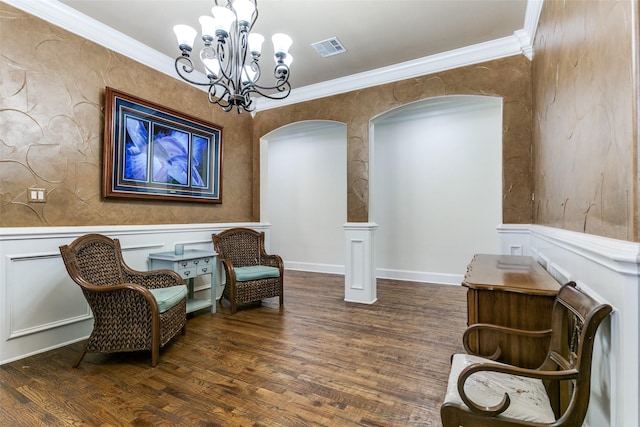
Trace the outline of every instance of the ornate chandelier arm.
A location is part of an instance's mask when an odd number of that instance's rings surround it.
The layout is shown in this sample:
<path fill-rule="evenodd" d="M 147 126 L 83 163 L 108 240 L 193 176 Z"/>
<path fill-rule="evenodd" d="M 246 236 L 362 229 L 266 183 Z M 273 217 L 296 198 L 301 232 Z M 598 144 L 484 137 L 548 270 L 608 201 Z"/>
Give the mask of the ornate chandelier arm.
<path fill-rule="evenodd" d="M 220 82 L 227 81 L 234 83 L 232 78 L 234 72 L 233 65 L 233 58 L 232 57 L 227 60 L 226 49 L 227 46 L 224 38 L 219 38 L 217 42 L 217 59 L 220 67 L 219 70 L 219 76 L 217 77 L 216 82 Z M 231 40 L 229 40 L 230 47 L 229 45 L 230 52 L 233 52 L 233 45 Z M 235 85 L 233 85 L 231 89 L 235 90 Z"/>
<path fill-rule="evenodd" d="M 276 80 L 274 85 L 270 86 L 264 86 L 257 84 L 258 78 L 253 79 L 253 82 L 249 85 L 253 88 L 256 88 L 262 90 L 276 90 L 282 92 L 288 89 L 290 90 L 291 87 L 288 81 L 289 77 L 289 69 L 287 65 L 283 63 L 280 63 L 275 66 L 273 75 Z M 260 73 L 260 69 L 258 64 L 256 63 L 256 67 L 258 70 L 258 74 Z M 264 96 L 266 96 L 263 92 L 257 92 Z"/>
<path fill-rule="evenodd" d="M 285 82 L 279 86 L 271 87 L 262 87 L 257 85 L 246 87 L 243 92 L 250 93 L 254 93 L 269 99 L 280 100 L 285 98 L 290 95 L 291 86 L 289 82 Z M 276 93 L 265 92 L 265 90 L 275 90 Z"/>
<path fill-rule="evenodd" d="M 201 82 L 193 80 L 188 77 L 189 74 L 194 72 L 195 68 L 193 62 L 190 57 L 186 56 L 180 56 L 175 59 L 175 68 L 179 76 L 184 80 L 192 84 L 197 85 L 204 86 L 208 86 L 212 84 L 211 80 L 205 82 Z"/>
<path fill-rule="evenodd" d="M 226 87 L 219 85 L 223 90 L 221 96 L 220 94 L 216 95 L 216 86 L 212 85 L 209 89 L 208 94 L 208 99 L 210 103 L 219 105 L 223 110 L 223 111 L 228 112 L 232 109 L 234 105 L 230 102 L 229 93 Z"/>

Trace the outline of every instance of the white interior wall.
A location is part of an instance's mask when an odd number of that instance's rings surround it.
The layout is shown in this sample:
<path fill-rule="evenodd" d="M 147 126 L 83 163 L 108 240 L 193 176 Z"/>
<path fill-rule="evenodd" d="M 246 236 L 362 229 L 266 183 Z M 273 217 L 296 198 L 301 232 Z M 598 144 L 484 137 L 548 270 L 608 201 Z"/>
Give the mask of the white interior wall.
<path fill-rule="evenodd" d="M 262 220 L 271 223 L 271 234 L 270 251 L 283 257 L 286 268 L 343 273 L 345 261 L 343 226 L 347 219 L 347 169 L 346 126 L 340 123 L 325 121 L 310 121 L 293 124 L 270 133 L 262 142 L 266 147 L 266 170 L 261 174 L 268 180 L 260 185 L 266 190 L 262 199 Z"/>
<path fill-rule="evenodd" d="M 474 96 L 448 96 L 421 101 L 386 113 L 372 121 L 371 184 L 370 191 L 371 197 L 370 220 L 378 224 L 376 239 L 377 276 L 382 277 L 459 284 L 473 253 L 497 253 L 501 247 L 496 228 L 502 221 L 502 102 L 501 98 Z"/>

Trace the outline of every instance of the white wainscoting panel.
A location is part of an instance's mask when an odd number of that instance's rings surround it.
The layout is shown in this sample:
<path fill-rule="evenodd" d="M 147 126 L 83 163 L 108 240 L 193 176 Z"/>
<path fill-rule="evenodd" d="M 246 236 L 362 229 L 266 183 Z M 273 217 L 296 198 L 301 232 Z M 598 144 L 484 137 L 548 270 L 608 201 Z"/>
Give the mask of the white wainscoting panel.
<path fill-rule="evenodd" d="M 93 320 L 91 312 L 79 286 L 69 278 L 60 255 L 59 246 L 70 243 L 76 238 L 89 233 L 100 233 L 120 240 L 125 261 L 133 269 L 144 271 L 148 270 L 148 253 L 173 250 L 175 243 L 183 243 L 187 249 L 213 249 L 211 235 L 232 227 L 241 226 L 265 232 L 267 251 L 269 246 L 269 223 L 226 223 L 220 224 L 154 225 L 134 226 L 66 227 L 16 228 L 0 228 L 0 364 L 16 360 L 85 339 L 90 335 Z M 222 268 L 218 267 L 216 281 L 217 295 L 221 294 L 219 286 L 222 281 Z M 200 276 L 194 286 L 198 289 L 211 286 Z"/>
<path fill-rule="evenodd" d="M 78 286 L 70 282 L 59 253 L 36 253 L 5 256 L 5 265 L 7 277 L 17 279 L 8 282 L 6 291 L 7 299 L 6 309 L 8 313 L 9 327 L 7 339 L 11 340 L 35 333 L 44 332 L 69 324 L 91 319 L 91 313 L 88 305 L 82 294 L 78 292 Z"/>
<path fill-rule="evenodd" d="M 640 285 L 639 263 L 640 244 L 537 225 L 503 225 L 497 228 L 502 237 L 502 252 L 508 254 L 513 246 L 522 246 L 523 254 L 532 256 L 560 282 L 575 281 L 582 290 L 596 299 L 609 304 L 614 308 L 614 312 L 599 328 L 594 347 L 590 406 L 584 426 L 593 427 L 623 427 L 640 425 L 640 373 L 639 369 Z"/>

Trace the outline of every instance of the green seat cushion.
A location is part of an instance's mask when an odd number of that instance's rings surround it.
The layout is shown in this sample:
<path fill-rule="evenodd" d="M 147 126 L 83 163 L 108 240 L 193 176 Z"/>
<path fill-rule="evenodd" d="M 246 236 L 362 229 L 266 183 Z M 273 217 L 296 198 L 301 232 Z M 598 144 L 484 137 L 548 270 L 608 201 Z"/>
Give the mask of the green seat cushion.
<path fill-rule="evenodd" d="M 274 278 L 280 276 L 280 272 L 278 268 L 274 267 L 259 265 L 254 266 L 238 267 L 234 269 L 237 281 L 246 281 L 267 278 Z"/>
<path fill-rule="evenodd" d="M 179 286 L 174 286 L 162 288 L 150 289 L 150 291 L 154 297 L 158 305 L 159 311 L 160 313 L 164 313 L 171 308 L 180 301 L 187 296 L 187 289 L 186 285 L 177 285 Z"/>

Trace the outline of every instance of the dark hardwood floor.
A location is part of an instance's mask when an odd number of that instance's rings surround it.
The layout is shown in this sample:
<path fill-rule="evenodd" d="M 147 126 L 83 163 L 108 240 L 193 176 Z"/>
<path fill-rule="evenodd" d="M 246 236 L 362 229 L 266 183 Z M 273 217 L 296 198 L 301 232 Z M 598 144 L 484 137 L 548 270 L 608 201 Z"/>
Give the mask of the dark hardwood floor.
<path fill-rule="evenodd" d="M 445 392 L 451 353 L 462 351 L 461 336 L 466 324 L 466 293 L 461 286 L 431 285 L 378 279 L 378 301 L 371 305 L 344 302 L 344 276 L 285 271 L 285 306 L 280 310 L 277 299 L 265 300 L 260 306 L 244 307 L 232 316 L 227 307 L 219 307 L 216 314 L 201 312 L 188 319 L 186 336 L 178 336 L 161 350 L 159 366 L 150 368 L 150 352 L 110 354 L 87 354 L 78 369 L 70 368 L 83 344 L 78 343 L 0 366 L 0 425 L 15 426 L 108 426 L 130 425 L 144 426 L 441 426 L 439 408 Z"/>

